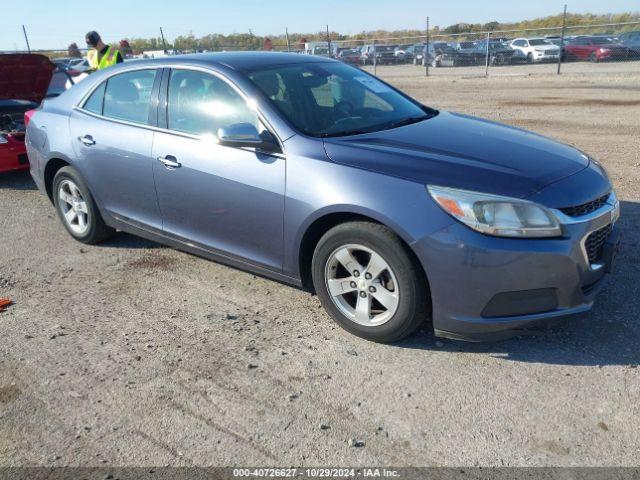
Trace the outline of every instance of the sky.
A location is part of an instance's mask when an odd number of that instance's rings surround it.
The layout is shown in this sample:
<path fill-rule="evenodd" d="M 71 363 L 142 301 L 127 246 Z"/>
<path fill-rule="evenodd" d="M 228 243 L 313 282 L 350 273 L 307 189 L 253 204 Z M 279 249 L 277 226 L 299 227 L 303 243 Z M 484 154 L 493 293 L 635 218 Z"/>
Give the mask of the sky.
<path fill-rule="evenodd" d="M 284 33 L 286 27 L 291 32 L 317 32 L 329 25 L 332 31 L 348 34 L 369 30 L 423 29 L 428 14 L 432 25 L 443 27 L 460 22 L 471 23 L 484 23 L 495 20 L 504 22 L 535 18 L 561 13 L 564 0 L 508 0 L 504 1 L 454 0 L 450 1 L 414 0 L 393 1 L 367 0 L 176 0 L 170 2 L 135 0 L 108 0 L 101 2 L 89 2 L 85 0 L 22 0 L 11 2 L 10 12 L 5 8 L 0 16 L 0 50 L 26 49 L 22 27 L 24 23 L 32 49 L 65 48 L 74 41 L 84 48 L 84 34 L 90 30 L 97 30 L 107 43 L 116 42 L 123 38 L 159 36 L 159 26 L 163 27 L 167 40 L 192 32 L 196 37 L 211 33 L 229 34 L 252 31 L 256 35 Z M 636 0 L 567 0 L 569 11 L 573 13 L 617 13 L 640 10 L 640 2 Z"/>

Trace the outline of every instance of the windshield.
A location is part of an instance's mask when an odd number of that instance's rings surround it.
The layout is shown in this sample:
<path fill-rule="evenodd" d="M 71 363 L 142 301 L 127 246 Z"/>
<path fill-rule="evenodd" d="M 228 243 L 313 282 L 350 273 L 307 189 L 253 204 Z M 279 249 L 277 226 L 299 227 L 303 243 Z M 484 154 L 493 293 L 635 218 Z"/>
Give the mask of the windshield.
<path fill-rule="evenodd" d="M 305 134 L 317 137 L 342 136 L 388 129 L 429 118 L 438 112 L 421 106 L 365 72 L 341 63 L 306 63 L 302 64 L 280 66 L 247 72 L 249 79 L 270 99 L 273 104 L 291 124 Z"/>
<path fill-rule="evenodd" d="M 510 50 L 511 48 L 509 44 L 502 42 L 490 42 L 489 45 L 489 49 L 492 50 Z M 486 42 L 484 48 L 486 49 Z"/>
<path fill-rule="evenodd" d="M 393 51 L 398 47 L 394 46 L 390 46 L 378 45 L 377 47 L 376 45 L 376 50 L 383 52 L 392 51 Z"/>
<path fill-rule="evenodd" d="M 533 46 L 548 45 L 549 43 L 547 40 L 543 39 L 532 39 L 528 41 L 531 46 Z"/>

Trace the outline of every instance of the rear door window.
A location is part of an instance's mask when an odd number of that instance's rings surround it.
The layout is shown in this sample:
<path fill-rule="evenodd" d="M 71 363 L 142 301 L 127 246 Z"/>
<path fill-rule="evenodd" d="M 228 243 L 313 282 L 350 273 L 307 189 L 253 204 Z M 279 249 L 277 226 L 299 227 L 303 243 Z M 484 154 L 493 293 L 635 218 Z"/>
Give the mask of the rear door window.
<path fill-rule="evenodd" d="M 140 70 L 116 75 L 108 79 L 105 90 L 103 109 L 103 115 L 112 118 L 142 124 L 148 124 L 152 90 L 157 72 L 156 70 Z"/>

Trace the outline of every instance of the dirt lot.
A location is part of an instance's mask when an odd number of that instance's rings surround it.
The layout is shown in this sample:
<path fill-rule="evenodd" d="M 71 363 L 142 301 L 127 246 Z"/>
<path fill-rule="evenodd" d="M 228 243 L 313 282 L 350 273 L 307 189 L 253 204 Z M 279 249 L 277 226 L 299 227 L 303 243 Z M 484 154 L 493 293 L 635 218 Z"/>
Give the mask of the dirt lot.
<path fill-rule="evenodd" d="M 640 298 L 640 74 L 470 78 L 410 78 L 397 66 L 383 76 L 429 105 L 486 117 L 540 132 L 580 147 L 607 165 L 622 201 L 623 248 L 609 286 L 602 292 L 593 313 L 571 321 L 544 335 L 488 344 L 469 344 L 435 340 L 427 329 L 401 344 L 390 346 L 367 343 L 340 330 L 323 312 L 316 298 L 292 288 L 125 235 L 96 248 L 76 243 L 65 233 L 47 199 L 36 191 L 27 174 L 0 176 L 0 295 L 12 298 L 16 304 L 0 315 L 0 465 L 6 465 L 416 465 L 638 465 L 640 461 Z M 350 439 L 363 442 L 363 446 L 350 446 Z"/>

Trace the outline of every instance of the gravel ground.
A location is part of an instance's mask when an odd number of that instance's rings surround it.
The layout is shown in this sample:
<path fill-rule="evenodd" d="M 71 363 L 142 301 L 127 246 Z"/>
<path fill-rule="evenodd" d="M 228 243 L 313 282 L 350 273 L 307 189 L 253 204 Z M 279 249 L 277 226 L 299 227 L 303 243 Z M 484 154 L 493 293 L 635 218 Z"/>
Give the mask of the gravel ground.
<path fill-rule="evenodd" d="M 76 243 L 65 233 L 47 199 L 37 193 L 27 173 L 0 176 L 0 297 L 8 296 L 16 303 L 0 315 L 0 466 L 47 465 L 128 466 L 137 465 L 466 465 L 638 465 L 640 461 L 640 336 L 638 286 L 640 282 L 640 155 L 640 74 L 584 75 L 478 78 L 413 78 L 401 72 L 409 66 L 388 70 L 386 78 L 429 105 L 486 117 L 540 132 L 582 148 L 606 164 L 622 201 L 623 249 L 611 279 L 591 314 L 570 321 L 543 335 L 487 344 L 470 344 L 436 340 L 427 328 L 408 340 L 392 346 L 370 343 L 351 336 L 334 325 L 311 294 L 123 234 L 96 248 Z"/>

